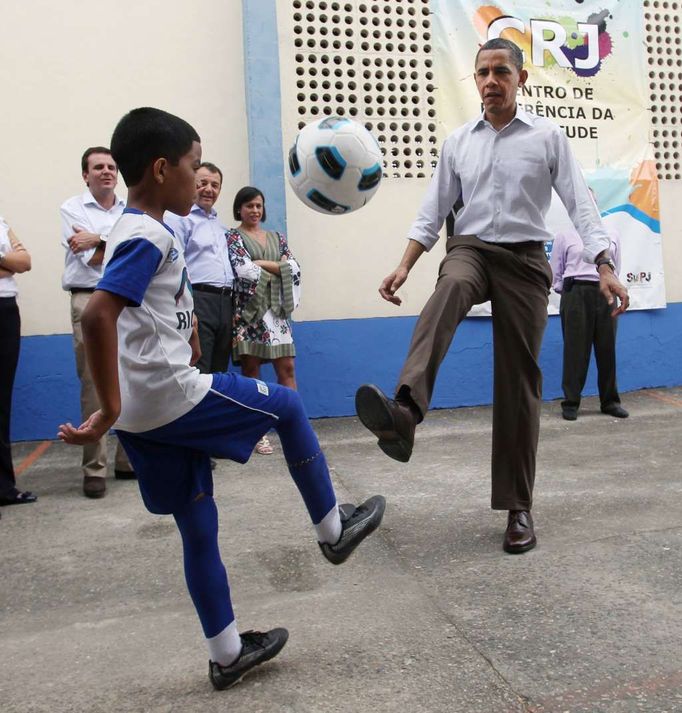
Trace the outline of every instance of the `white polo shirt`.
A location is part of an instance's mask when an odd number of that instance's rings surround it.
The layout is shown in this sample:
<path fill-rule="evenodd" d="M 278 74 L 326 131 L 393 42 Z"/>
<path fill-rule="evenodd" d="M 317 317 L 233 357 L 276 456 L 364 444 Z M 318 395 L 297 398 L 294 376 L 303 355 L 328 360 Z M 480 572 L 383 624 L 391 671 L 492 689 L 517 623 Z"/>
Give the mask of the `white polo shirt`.
<path fill-rule="evenodd" d="M 170 423 L 188 412 L 205 397 L 212 383 L 212 376 L 190 366 L 191 348 L 188 341 L 192 331 L 193 299 L 181 247 L 168 226 L 137 210 L 127 208 L 109 235 L 105 252 L 105 270 L 97 288 L 124 297 L 130 302 L 118 318 L 119 379 L 122 411 L 114 428 L 132 432 L 143 432 Z"/>

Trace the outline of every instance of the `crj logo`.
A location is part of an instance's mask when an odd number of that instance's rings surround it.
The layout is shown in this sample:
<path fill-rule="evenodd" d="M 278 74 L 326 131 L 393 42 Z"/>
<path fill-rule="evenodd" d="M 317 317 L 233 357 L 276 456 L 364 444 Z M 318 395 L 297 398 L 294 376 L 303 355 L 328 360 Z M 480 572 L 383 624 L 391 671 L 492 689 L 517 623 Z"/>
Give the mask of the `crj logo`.
<path fill-rule="evenodd" d="M 547 52 L 560 67 L 572 69 L 581 74 L 592 74 L 600 61 L 600 24 L 592 22 L 576 22 L 576 32 L 572 34 L 572 41 L 581 36 L 585 41 L 575 49 L 569 49 L 567 30 L 561 23 L 545 19 L 530 19 L 531 59 L 533 65 L 544 67 Z M 527 35 L 527 29 L 523 21 L 510 16 L 501 16 L 492 21 L 488 28 L 488 39 L 498 38 L 506 29 L 514 29 L 523 35 Z"/>

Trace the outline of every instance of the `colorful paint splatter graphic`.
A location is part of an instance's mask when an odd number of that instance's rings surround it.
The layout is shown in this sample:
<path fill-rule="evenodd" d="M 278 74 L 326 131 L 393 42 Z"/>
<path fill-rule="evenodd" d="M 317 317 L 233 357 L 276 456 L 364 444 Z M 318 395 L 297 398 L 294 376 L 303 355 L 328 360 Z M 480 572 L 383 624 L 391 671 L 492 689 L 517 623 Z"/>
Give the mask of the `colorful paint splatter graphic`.
<path fill-rule="evenodd" d="M 629 280 L 632 308 L 641 310 L 666 306 L 660 228 L 658 185 L 651 136 L 651 122 L 643 3 L 630 0 L 430 0 L 433 19 L 437 120 L 445 135 L 475 117 L 482 109 L 472 70 L 477 49 L 490 38 L 501 37 L 515 42 L 524 52 L 527 81 L 519 90 L 517 102 L 525 113 L 554 122 L 564 131 L 591 187 L 595 190 L 606 226 L 620 233 L 624 273 L 635 276 L 648 275 L 646 280 Z M 555 232 L 571 223 L 562 206 L 553 204 L 547 219 L 550 232 Z"/>
<path fill-rule="evenodd" d="M 600 71 L 603 61 L 612 54 L 613 46 L 612 38 L 607 28 L 610 15 L 608 9 L 589 14 L 583 21 L 576 21 L 574 17 L 560 16 L 556 17 L 546 16 L 543 19 L 545 23 L 553 23 L 563 31 L 565 41 L 559 50 L 563 53 L 571 70 L 578 76 L 587 77 L 594 76 Z M 495 21 L 510 17 L 502 9 L 495 5 L 486 5 L 478 8 L 472 20 L 480 36 L 486 37 L 490 28 Z M 501 35 L 513 41 L 523 50 L 527 58 L 533 56 L 533 28 L 527 23 L 523 32 L 513 28 L 507 30 Z M 588 33 L 578 31 L 578 25 L 583 24 L 597 27 L 597 51 L 590 47 Z M 548 67 L 558 63 L 556 59 L 550 52 L 543 52 L 542 62 Z M 543 37 L 548 40 L 555 40 L 556 30 L 542 29 Z M 586 62 L 590 65 L 586 67 L 580 66 Z"/>

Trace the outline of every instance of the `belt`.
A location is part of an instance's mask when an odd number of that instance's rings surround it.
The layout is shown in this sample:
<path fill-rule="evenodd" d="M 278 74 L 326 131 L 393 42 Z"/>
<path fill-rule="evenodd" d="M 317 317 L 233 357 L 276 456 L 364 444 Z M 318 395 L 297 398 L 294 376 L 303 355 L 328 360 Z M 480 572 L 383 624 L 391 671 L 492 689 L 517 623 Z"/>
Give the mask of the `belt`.
<path fill-rule="evenodd" d="M 94 293 L 94 292 L 96 288 L 93 287 L 89 288 L 79 287 L 75 287 L 70 289 L 70 292 L 73 296 L 73 294 L 84 293 Z"/>
<path fill-rule="evenodd" d="M 541 247 L 544 249 L 544 242 L 539 240 L 535 241 L 507 242 L 490 243 L 490 244 L 499 246 L 512 251 L 517 250 L 526 250 Z"/>
<path fill-rule="evenodd" d="M 588 286 L 599 287 L 599 282 L 597 281 L 577 279 L 573 279 L 572 284 L 575 285 L 581 285 Z"/>
<path fill-rule="evenodd" d="M 224 295 L 232 295 L 232 287 L 217 287 L 212 285 L 200 283 L 198 284 L 192 284 L 192 290 L 201 291 L 209 293 L 219 294 Z"/>

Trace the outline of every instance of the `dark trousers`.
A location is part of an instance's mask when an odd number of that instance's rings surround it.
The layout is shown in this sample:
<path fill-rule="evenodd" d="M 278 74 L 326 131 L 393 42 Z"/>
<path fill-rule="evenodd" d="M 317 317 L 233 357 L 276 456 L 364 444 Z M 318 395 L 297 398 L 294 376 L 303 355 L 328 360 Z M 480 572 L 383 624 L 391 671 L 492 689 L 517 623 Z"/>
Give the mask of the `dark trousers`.
<path fill-rule="evenodd" d="M 12 394 L 20 347 L 20 316 L 15 297 L 0 297 L 0 496 L 10 494 L 15 489 L 15 477 L 11 453 L 10 436 L 10 425 Z"/>
<path fill-rule="evenodd" d="M 231 293 L 220 294 L 196 290 L 193 294 L 195 306 L 195 311 L 199 324 L 199 337 L 202 355 L 196 365 L 202 373 L 217 373 L 227 371 L 232 347 L 232 320 L 233 310 Z"/>
<path fill-rule="evenodd" d="M 560 310 L 563 338 L 563 363 L 562 386 L 565 398 L 561 405 L 578 408 L 588 371 L 591 352 L 593 347 L 598 373 L 598 388 L 602 408 L 620 403 L 616 379 L 616 365 L 615 342 L 617 321 L 610 314 L 611 309 L 599 289 L 597 282 L 587 284 L 572 282 L 567 290 L 565 281 L 560 303 Z"/>
<path fill-rule="evenodd" d="M 407 392 L 423 414 L 428 410 L 438 370 L 459 324 L 473 305 L 491 299 L 494 349 L 494 376 L 491 503 L 493 509 L 530 509 L 532 505 L 541 402 L 542 378 L 538 358 L 547 318 L 547 308 L 551 271 L 541 242 L 499 245 L 484 242 L 473 236 L 455 236 L 447 240 L 447 253 L 440 266 L 435 291 L 423 309 L 416 325 L 407 359 L 398 382 L 398 395 Z"/>

